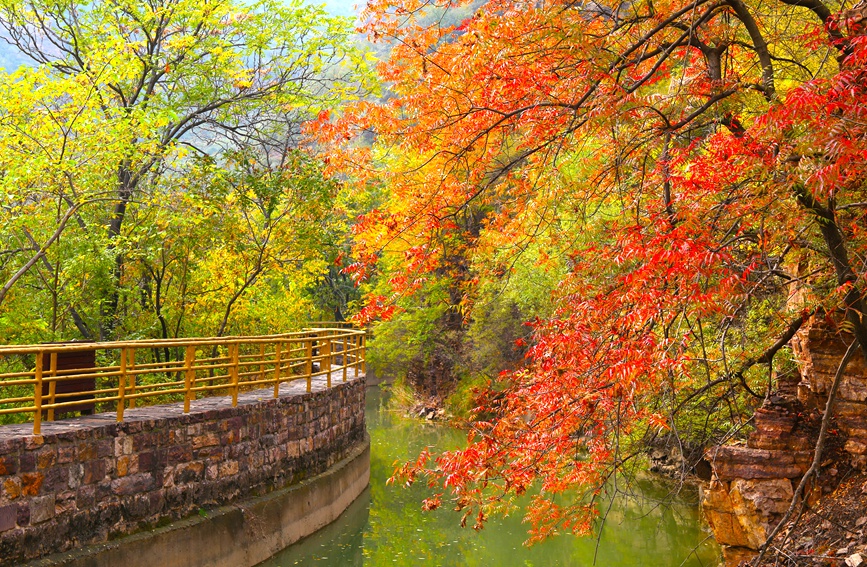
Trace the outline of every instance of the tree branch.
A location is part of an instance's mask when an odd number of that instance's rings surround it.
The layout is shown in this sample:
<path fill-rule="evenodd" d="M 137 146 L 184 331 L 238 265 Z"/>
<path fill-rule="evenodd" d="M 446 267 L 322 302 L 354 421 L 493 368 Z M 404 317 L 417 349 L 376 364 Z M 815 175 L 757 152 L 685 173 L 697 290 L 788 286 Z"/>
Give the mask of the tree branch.
<path fill-rule="evenodd" d="M 861 291 L 857 284 L 858 278 L 851 266 L 843 235 L 836 221 L 834 210 L 831 205 L 827 207 L 818 202 L 809 190 L 805 186 L 798 184 L 794 188 L 798 202 L 815 216 L 836 272 L 838 287 L 847 288 L 843 300 L 846 317 L 853 326 L 853 333 L 866 359 L 867 357 L 867 325 L 864 320 L 865 309 Z"/>
<path fill-rule="evenodd" d="M 70 219 L 76 211 L 83 204 L 74 205 L 67 210 L 51 237 L 38 250 L 15 274 L 13 274 L 0 290 L 0 304 L 2 304 L 8 293 L 18 280 L 26 274 L 45 254 L 47 250 L 61 235 Z"/>

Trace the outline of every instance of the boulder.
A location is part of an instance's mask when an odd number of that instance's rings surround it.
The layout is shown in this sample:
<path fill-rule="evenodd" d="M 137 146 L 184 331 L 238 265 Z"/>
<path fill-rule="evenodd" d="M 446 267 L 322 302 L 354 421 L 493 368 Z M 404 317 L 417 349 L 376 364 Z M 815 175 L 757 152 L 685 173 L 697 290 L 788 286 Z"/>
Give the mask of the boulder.
<path fill-rule="evenodd" d="M 757 550 L 763 544 L 767 537 L 776 526 L 790 505 L 794 494 L 792 484 L 789 479 L 740 479 L 733 481 L 730 486 L 729 497 L 732 504 L 732 510 L 747 537 L 748 545 L 743 546 Z"/>
<path fill-rule="evenodd" d="M 701 502 L 706 518 L 719 544 L 725 546 L 743 547 L 749 545 L 750 541 L 734 512 L 734 506 L 729 495 L 728 484 L 720 481 L 712 481 L 709 486 L 702 489 Z"/>

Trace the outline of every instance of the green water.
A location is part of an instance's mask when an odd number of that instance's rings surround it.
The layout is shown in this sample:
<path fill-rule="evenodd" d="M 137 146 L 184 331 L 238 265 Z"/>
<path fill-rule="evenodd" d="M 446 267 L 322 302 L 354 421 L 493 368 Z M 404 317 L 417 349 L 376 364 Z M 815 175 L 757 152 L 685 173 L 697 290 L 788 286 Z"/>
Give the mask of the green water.
<path fill-rule="evenodd" d="M 281 552 L 258 567 L 327 566 L 404 566 L 505 567 L 592 566 L 597 566 L 639 567 L 716 566 L 719 562 L 718 549 L 702 526 L 694 493 L 683 495 L 667 506 L 659 506 L 657 500 L 666 496 L 665 486 L 651 481 L 639 483 L 640 496 L 616 499 L 597 545 L 596 539 L 559 536 L 529 548 L 522 546 L 528 526 L 521 523 L 520 516 L 492 519 L 481 532 L 459 527 L 459 514 L 446 510 L 421 512 L 420 503 L 427 492 L 422 482 L 409 489 L 385 485 L 395 462 L 415 459 L 422 447 L 453 448 L 465 440 L 465 435 L 458 430 L 405 418 L 387 409 L 380 391 L 372 387 L 367 394 L 367 427 L 371 437 L 371 487 L 333 524 Z"/>

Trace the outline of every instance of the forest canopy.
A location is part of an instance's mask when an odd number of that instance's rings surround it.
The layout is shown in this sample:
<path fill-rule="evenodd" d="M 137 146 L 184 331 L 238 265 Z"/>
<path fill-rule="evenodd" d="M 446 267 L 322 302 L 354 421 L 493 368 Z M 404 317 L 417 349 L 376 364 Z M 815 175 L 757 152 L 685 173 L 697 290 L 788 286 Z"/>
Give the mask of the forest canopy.
<path fill-rule="evenodd" d="M 347 205 L 340 202 L 338 182 L 323 175 L 321 160 L 301 144 L 301 125 L 325 110 L 363 95 L 372 87 L 367 56 L 355 44 L 351 19 L 330 16 L 322 9 L 295 2 L 258 1 L 250 3 L 180 0 L 101 2 L 5 0 L 0 4 L 0 35 L 32 63 L 0 76 L 0 187 L 3 212 L 0 218 L 0 334 L 7 343 L 78 339 L 160 338 L 288 331 L 311 319 L 331 319 L 345 310 L 353 286 L 333 269 L 333 260 L 344 246 Z"/>

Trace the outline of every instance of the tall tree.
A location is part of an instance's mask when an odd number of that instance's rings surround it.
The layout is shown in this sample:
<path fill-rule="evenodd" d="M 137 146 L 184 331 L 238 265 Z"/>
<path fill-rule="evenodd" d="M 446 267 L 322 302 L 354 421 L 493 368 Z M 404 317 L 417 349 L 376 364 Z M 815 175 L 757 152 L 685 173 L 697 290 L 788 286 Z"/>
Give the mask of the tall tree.
<path fill-rule="evenodd" d="M 423 473 L 441 490 L 426 503 L 435 508 L 448 491 L 456 506 L 479 524 L 507 498 L 540 486 L 528 511 L 535 539 L 560 531 L 585 533 L 594 521 L 593 497 L 636 456 L 635 440 L 688 425 L 687 411 L 703 410 L 708 423 L 738 431 L 744 424 L 744 398 L 765 396 L 773 363 L 782 364 L 784 348 L 807 316 L 820 310 L 852 334 L 867 354 L 867 324 L 864 319 L 867 193 L 867 43 L 864 2 L 851 11 L 819 0 L 766 3 L 747 0 L 600 2 L 545 1 L 529 4 L 490 0 L 458 25 L 443 26 L 424 15 L 464 2 L 372 1 L 366 14 L 369 36 L 394 43 L 391 57 L 379 70 L 396 95 L 384 104 L 361 104 L 319 127 L 323 138 L 339 142 L 359 131 L 376 131 L 381 150 L 346 144 L 334 164 L 353 174 L 361 185 L 381 177 L 390 188 L 392 201 L 362 218 L 356 228 L 356 264 L 349 269 L 361 280 L 390 265 L 388 291 L 370 298 L 364 316 L 388 315 L 447 263 L 449 236 L 469 209 L 483 211 L 482 230 L 466 244 L 476 274 L 467 282 L 503 280 L 532 242 L 566 272 L 553 292 L 554 314 L 537 320 L 524 369 L 501 376 L 480 401 L 480 413 L 466 449 L 421 459 L 402 470 L 410 480 Z"/>

